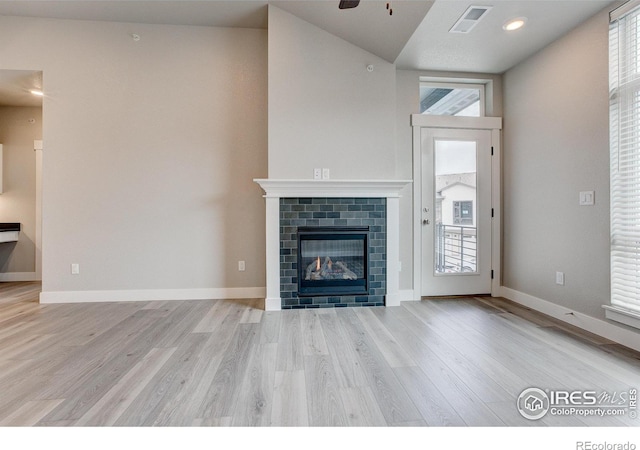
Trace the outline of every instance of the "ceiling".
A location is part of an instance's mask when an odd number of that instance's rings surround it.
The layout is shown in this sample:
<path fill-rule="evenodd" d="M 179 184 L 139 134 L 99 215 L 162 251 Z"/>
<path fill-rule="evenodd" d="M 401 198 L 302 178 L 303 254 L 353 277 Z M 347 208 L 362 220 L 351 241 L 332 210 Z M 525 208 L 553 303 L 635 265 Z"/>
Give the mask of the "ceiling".
<path fill-rule="evenodd" d="M 484 1 L 438 0 L 433 6 L 395 61 L 398 68 L 441 71 L 454 71 L 484 73 L 502 73 L 534 54 L 604 8 L 619 3 L 608 0 L 495 0 Z M 494 5 L 468 34 L 454 34 L 447 32 L 470 5 Z M 502 29 L 503 23 L 516 17 L 527 17 L 525 28 L 512 32 L 507 32 Z"/>
<path fill-rule="evenodd" d="M 597 12 L 618 2 L 607 0 L 389 0 L 393 15 L 386 10 L 387 0 L 362 0 L 356 9 L 338 10 L 338 0 L 226 0 L 0 0 L 0 15 L 83 20 L 111 21 L 136 23 L 254 28 L 268 28 L 268 4 L 278 7 L 390 62 L 395 62 L 398 68 L 431 71 L 449 71 L 487 73 L 502 73 L 546 46 Z M 469 34 L 454 34 L 447 32 L 470 5 L 493 7 Z M 0 70 L 0 104 L 5 104 L 12 90 L 15 99 L 16 91 L 25 92 L 25 82 L 34 73 L 10 73 Z M 501 27 L 507 19 L 524 16 L 529 20 L 524 28 L 507 34 Z"/>

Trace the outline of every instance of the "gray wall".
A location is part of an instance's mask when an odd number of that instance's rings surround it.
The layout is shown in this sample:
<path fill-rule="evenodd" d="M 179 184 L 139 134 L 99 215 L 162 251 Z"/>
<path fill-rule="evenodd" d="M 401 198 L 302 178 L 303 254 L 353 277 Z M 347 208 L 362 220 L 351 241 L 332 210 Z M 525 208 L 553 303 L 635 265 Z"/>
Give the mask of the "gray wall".
<path fill-rule="evenodd" d="M 6 243 L 0 244 L 0 273 L 34 273 L 36 269 L 36 156 L 34 150 L 34 140 L 40 140 L 42 136 L 42 108 L 36 107 L 18 107 L 0 106 L 0 144 L 3 144 L 3 192 L 0 196 L 0 222 L 16 222 L 21 223 L 22 229 L 17 243 Z M 34 119 L 34 123 L 30 123 L 29 119 Z"/>
<path fill-rule="evenodd" d="M 608 13 L 604 10 L 567 35 L 504 75 L 504 258 L 503 283 L 507 287 L 598 318 L 605 317 L 601 305 L 609 303 L 609 172 L 608 111 Z M 591 207 L 578 206 L 579 191 L 595 190 L 596 205 Z M 565 272 L 565 286 L 555 285 L 555 271 Z"/>
<path fill-rule="evenodd" d="M 395 179 L 395 66 L 276 7 L 269 6 L 269 177 L 284 179 L 313 179 L 313 168 L 330 168 L 332 179 Z M 374 72 L 366 71 L 369 64 L 374 66 Z"/>
<path fill-rule="evenodd" d="M 251 179 L 267 176 L 267 36 L 265 30 L 231 29 L 0 17 L 0 69 L 43 70 L 45 93 L 43 112 L 43 291 L 53 291 L 263 287 L 265 251 L 264 224 L 265 213 L 261 190 Z M 70 263 L 80 263 L 80 275 L 70 275 Z M 247 261 L 246 272 L 237 272 L 237 260 Z M 140 34 L 141 40 L 135 43 L 130 34 Z"/>

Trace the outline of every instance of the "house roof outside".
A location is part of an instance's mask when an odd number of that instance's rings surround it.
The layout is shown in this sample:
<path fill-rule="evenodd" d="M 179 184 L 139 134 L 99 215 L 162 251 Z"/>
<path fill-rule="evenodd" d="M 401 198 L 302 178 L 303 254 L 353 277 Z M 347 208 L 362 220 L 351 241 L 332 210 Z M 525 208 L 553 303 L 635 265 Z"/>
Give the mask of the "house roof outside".
<path fill-rule="evenodd" d="M 436 175 L 436 191 L 441 192 L 456 185 L 462 184 L 472 188 L 476 188 L 476 173 L 475 172 L 471 173 L 462 173 L 456 174 Z"/>

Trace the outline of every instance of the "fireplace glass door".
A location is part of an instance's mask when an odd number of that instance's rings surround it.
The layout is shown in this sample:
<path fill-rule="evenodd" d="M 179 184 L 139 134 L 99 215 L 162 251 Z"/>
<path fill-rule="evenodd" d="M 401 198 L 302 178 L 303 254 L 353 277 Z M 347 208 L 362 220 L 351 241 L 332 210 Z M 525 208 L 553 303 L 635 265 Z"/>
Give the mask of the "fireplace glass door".
<path fill-rule="evenodd" d="M 300 296 L 362 295 L 368 294 L 368 227 L 300 227 L 298 231 L 298 288 Z"/>

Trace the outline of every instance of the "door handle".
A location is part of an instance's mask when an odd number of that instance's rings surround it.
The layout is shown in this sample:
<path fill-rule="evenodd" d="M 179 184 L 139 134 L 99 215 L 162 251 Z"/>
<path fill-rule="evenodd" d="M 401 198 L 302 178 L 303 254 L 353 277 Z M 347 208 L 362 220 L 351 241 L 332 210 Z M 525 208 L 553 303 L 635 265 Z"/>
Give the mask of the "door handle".
<path fill-rule="evenodd" d="M 430 223 L 431 222 L 427 219 L 423 219 L 422 223 L 424 224 L 422 225 L 429 225 Z"/>

